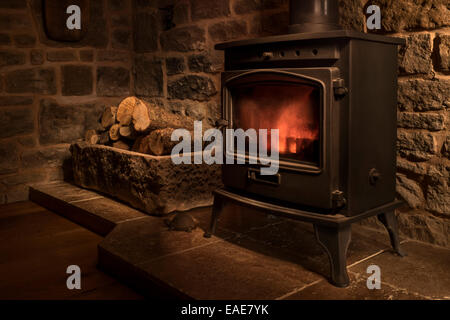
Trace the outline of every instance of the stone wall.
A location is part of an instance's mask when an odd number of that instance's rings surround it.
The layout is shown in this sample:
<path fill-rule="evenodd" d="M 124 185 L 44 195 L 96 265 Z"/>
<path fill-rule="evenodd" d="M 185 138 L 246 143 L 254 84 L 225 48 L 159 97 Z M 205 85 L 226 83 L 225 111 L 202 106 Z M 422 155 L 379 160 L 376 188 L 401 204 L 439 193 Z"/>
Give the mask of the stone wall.
<path fill-rule="evenodd" d="M 42 0 L 0 0 L 0 204 L 23 200 L 28 198 L 27 183 L 50 181 L 63 178 L 62 165 L 68 161 L 69 153 L 68 144 L 83 137 L 86 129 L 95 128 L 100 112 L 105 104 L 116 103 L 123 97 L 132 94 L 132 17 L 132 1 L 108 0 L 90 1 L 90 18 L 88 34 L 79 42 L 69 43 L 52 41 L 47 38 L 43 29 L 42 14 Z"/>
<path fill-rule="evenodd" d="M 397 190 L 398 196 L 408 204 L 398 211 L 400 230 L 405 236 L 443 246 L 450 247 L 450 129 L 450 4 L 444 0 L 399 0 L 395 1 L 379 0 L 377 1 L 351 1 L 359 6 L 359 13 L 368 3 L 380 5 L 382 13 L 382 29 L 380 33 L 405 38 L 407 45 L 399 49 L 399 87 L 398 91 Z M 364 26 L 359 22 L 364 20 L 364 16 L 360 14 L 351 18 L 346 24 L 364 32 Z"/>
<path fill-rule="evenodd" d="M 0 0 L 0 204 L 26 198 L 25 185 L 30 182 L 60 179 L 62 175 L 59 169 L 68 153 L 66 143 L 80 139 L 85 129 L 95 127 L 96 117 L 104 104 L 117 102 L 124 96 L 133 94 L 156 103 L 175 112 L 212 122 L 220 116 L 220 73 L 223 69 L 223 53 L 214 50 L 214 44 L 225 41 L 286 33 L 288 24 L 288 0 L 105 0 L 91 1 L 91 32 L 79 43 L 68 45 L 47 40 L 42 29 L 40 0 Z M 398 162 L 398 195 L 408 203 L 399 216 L 401 230 L 405 236 L 445 246 L 450 246 L 449 160 L 450 156 L 449 116 L 450 66 L 450 17 L 448 0 L 340 0 L 341 25 L 345 28 L 366 32 L 364 10 L 368 4 L 379 4 L 382 11 L 382 34 L 405 37 L 408 45 L 399 49 Z"/>
<path fill-rule="evenodd" d="M 241 39 L 287 32 L 288 20 L 288 0 L 278 0 L 263 1 L 255 0 L 208 0 L 154 1 L 136 0 L 134 20 L 134 47 L 135 51 L 134 70 L 134 87 L 136 95 L 158 103 L 175 112 L 212 122 L 220 116 L 220 72 L 223 68 L 223 53 L 214 49 L 214 44 L 228 40 Z"/>

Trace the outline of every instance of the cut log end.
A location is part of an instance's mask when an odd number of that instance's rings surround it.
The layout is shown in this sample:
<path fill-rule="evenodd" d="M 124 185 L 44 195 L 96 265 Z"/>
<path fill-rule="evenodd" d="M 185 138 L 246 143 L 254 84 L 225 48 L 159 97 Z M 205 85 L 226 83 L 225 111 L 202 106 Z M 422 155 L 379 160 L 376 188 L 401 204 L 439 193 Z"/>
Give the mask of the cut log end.
<path fill-rule="evenodd" d="M 109 136 L 108 132 L 97 133 L 96 130 L 87 130 L 85 136 L 85 141 L 86 141 L 91 144 L 107 144 L 109 140 Z"/>
<path fill-rule="evenodd" d="M 121 140 L 117 140 L 119 141 L 113 142 L 112 146 L 115 148 L 117 148 L 123 150 L 130 150 L 130 145 L 127 143 Z"/>
<path fill-rule="evenodd" d="M 120 131 L 119 133 L 120 128 L 120 124 L 114 124 L 109 130 L 109 136 L 112 141 L 116 141 L 119 140 L 120 136 Z"/>
<path fill-rule="evenodd" d="M 102 115 L 101 120 L 101 125 L 105 130 L 109 128 L 114 124 L 115 124 L 116 120 L 117 107 L 113 106 L 108 106 L 110 107 L 106 107 Z"/>

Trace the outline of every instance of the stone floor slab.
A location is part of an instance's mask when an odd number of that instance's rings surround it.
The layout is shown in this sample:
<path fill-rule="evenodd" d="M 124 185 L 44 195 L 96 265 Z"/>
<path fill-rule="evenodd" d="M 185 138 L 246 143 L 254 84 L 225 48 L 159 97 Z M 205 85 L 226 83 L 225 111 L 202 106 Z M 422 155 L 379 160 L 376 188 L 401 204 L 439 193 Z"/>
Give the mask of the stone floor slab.
<path fill-rule="evenodd" d="M 367 279 L 363 277 L 359 277 L 354 274 L 349 274 L 351 282 L 347 288 L 338 288 L 325 281 L 321 281 L 305 288 L 285 298 L 287 300 L 422 300 L 426 298 L 416 294 L 408 293 L 407 290 L 397 289 L 384 284 L 381 287 L 381 289 L 375 289 L 369 290 L 366 283 Z"/>
<path fill-rule="evenodd" d="M 162 281 L 168 282 L 171 286 L 176 288 L 188 296 L 195 299 L 244 299 L 269 300 L 274 299 L 295 289 L 318 280 L 319 276 L 305 269 L 301 265 L 284 260 L 281 256 L 269 251 L 260 244 L 246 237 L 242 237 L 231 242 L 225 241 L 220 241 L 207 246 L 197 247 L 192 250 L 150 261 L 139 266 L 145 272 Z"/>
<path fill-rule="evenodd" d="M 216 237 L 208 238 L 203 238 L 204 230 L 197 228 L 191 232 L 175 231 L 170 231 L 164 222 L 164 218 L 152 217 L 147 217 L 142 219 L 137 220 L 118 225 L 99 245 L 99 251 L 108 253 L 119 257 L 134 265 L 144 263 L 148 261 L 175 254 L 197 247 L 207 245 L 222 240 Z M 233 235 L 229 232 L 229 236 Z"/>
<path fill-rule="evenodd" d="M 441 248 L 419 242 L 411 241 L 401 244 L 408 255 L 401 258 L 391 252 L 385 252 L 350 268 L 351 271 L 361 275 L 366 274 L 367 267 L 370 265 L 376 265 L 380 267 L 381 271 L 381 281 L 393 287 L 404 289 L 408 292 L 419 294 L 426 297 L 440 299 L 450 299 L 450 277 L 449 273 L 450 267 L 450 250 L 445 248 Z"/>

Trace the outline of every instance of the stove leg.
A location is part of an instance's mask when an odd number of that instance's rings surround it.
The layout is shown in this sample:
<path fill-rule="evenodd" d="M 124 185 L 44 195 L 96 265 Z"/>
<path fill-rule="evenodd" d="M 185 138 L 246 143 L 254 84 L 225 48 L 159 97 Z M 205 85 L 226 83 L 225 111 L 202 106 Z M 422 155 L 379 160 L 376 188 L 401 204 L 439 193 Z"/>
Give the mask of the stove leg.
<path fill-rule="evenodd" d="M 390 238 L 391 244 L 395 252 L 400 256 L 406 256 L 406 253 L 401 249 L 399 239 L 397 221 L 394 211 L 389 211 L 391 212 L 383 213 L 378 215 L 378 220 L 383 223 L 389 234 Z"/>
<path fill-rule="evenodd" d="M 331 269 L 331 283 L 338 287 L 347 287 L 349 284 L 349 280 L 346 263 L 346 257 L 347 251 L 351 238 L 351 227 L 350 225 L 339 228 L 329 227 L 314 225 L 316 238 L 319 243 L 325 250 L 329 258 Z"/>
<path fill-rule="evenodd" d="M 206 238 L 210 238 L 211 236 L 215 234 L 216 227 L 219 216 L 223 208 L 224 203 L 222 198 L 219 196 L 215 195 L 214 200 L 210 225 L 209 229 L 204 233 L 204 237 Z"/>

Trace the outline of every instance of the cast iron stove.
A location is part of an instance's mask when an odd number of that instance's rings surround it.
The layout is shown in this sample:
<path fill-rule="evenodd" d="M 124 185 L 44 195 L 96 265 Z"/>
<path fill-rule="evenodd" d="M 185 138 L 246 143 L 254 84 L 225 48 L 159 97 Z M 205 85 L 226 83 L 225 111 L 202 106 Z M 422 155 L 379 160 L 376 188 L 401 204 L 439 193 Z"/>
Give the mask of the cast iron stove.
<path fill-rule="evenodd" d="M 244 154 L 246 164 L 223 165 L 223 182 L 226 188 L 216 191 L 210 230 L 204 236 L 209 236 L 214 233 L 218 217 L 227 201 L 290 218 L 313 223 L 317 239 L 329 256 L 331 268 L 331 282 L 340 287 L 348 286 L 349 282 L 346 266 L 346 254 L 351 236 L 351 223 L 376 215 L 386 227 L 396 253 L 401 254 L 394 211 L 401 203 L 395 200 L 397 73 L 397 46 L 405 43 L 402 39 L 339 29 L 337 0 L 292 0 L 290 4 L 290 34 L 218 44 L 215 49 L 225 50 L 225 70 L 222 74 L 222 101 L 223 119 L 229 129 L 279 129 L 279 172 L 275 175 L 260 175 L 261 165 L 250 164 L 249 154 Z M 238 157 L 243 155 L 225 148 L 225 157 Z"/>

